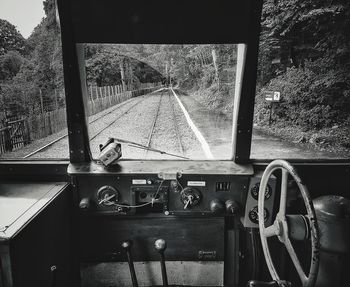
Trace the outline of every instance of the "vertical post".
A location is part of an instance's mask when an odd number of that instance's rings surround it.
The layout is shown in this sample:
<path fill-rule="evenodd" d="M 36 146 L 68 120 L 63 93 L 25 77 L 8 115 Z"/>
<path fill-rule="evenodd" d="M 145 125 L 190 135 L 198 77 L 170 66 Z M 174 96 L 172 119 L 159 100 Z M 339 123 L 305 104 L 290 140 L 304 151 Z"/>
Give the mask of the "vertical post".
<path fill-rule="evenodd" d="M 217 61 L 217 57 L 215 49 L 212 49 L 212 57 L 215 70 L 215 78 L 217 82 L 219 89 L 220 89 L 219 73 L 218 68 Z"/>
<path fill-rule="evenodd" d="M 133 90 L 134 88 L 133 77 L 133 73 L 132 66 L 130 61 L 128 61 L 129 75 L 130 79 L 129 84 L 130 82 L 129 87 L 130 85 L 130 90 Z"/>
<path fill-rule="evenodd" d="M 110 107 L 112 105 L 111 98 L 111 87 L 109 86 L 107 86 L 109 99 Z"/>
<path fill-rule="evenodd" d="M 60 109 L 59 108 L 58 96 L 57 89 L 56 86 L 54 90 L 55 94 L 55 98 L 56 106 L 56 110 Z"/>
<path fill-rule="evenodd" d="M 92 102 L 94 102 L 93 91 L 92 85 L 90 85 L 90 97 Z"/>
<path fill-rule="evenodd" d="M 122 58 L 119 63 L 120 68 L 121 78 L 123 90 L 123 92 L 125 92 L 127 88 L 126 87 L 125 77 L 124 68 L 124 59 Z"/>
<path fill-rule="evenodd" d="M 44 114 L 44 107 L 43 100 L 42 91 L 40 87 L 39 90 L 40 99 L 41 109 L 41 114 Z"/>
<path fill-rule="evenodd" d="M 11 139 L 10 127 L 7 118 L 4 123 L 5 128 L 4 132 L 5 144 L 5 151 L 12 151 L 13 147 Z"/>
<path fill-rule="evenodd" d="M 271 101 L 270 106 L 269 122 L 269 126 L 271 126 L 272 120 L 272 115 L 273 105 L 273 101 Z"/>

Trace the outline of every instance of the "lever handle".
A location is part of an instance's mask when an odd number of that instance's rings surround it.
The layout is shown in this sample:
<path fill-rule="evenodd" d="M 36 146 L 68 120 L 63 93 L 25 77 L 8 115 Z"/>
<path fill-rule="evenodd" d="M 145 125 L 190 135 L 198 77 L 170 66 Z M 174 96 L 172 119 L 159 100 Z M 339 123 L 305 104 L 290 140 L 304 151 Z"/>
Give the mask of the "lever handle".
<path fill-rule="evenodd" d="M 132 257 L 131 252 L 132 241 L 131 240 L 127 240 L 123 242 L 122 243 L 122 247 L 125 251 L 126 253 L 129 266 L 130 273 L 133 287 L 138 287 L 138 283 L 134 266 Z"/>
<path fill-rule="evenodd" d="M 161 266 L 161 270 L 163 283 L 163 287 L 168 287 L 168 281 L 166 269 L 164 252 L 167 246 L 166 241 L 163 239 L 157 239 L 154 244 L 155 249 L 159 252 L 161 258 L 160 260 Z"/>

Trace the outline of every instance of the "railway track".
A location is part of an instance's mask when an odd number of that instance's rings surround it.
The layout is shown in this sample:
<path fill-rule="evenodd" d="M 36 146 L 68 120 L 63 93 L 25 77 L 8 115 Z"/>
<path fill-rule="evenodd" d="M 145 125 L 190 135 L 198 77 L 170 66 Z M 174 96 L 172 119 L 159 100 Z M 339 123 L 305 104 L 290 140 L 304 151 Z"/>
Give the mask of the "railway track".
<path fill-rule="evenodd" d="M 146 147 L 150 148 L 152 137 L 153 136 L 155 127 L 159 113 L 164 91 L 162 91 L 157 107 L 157 109 L 153 120 L 152 123 L 149 135 L 148 136 Z M 143 157 L 147 157 L 149 150 L 145 150 L 145 156 Z"/>
<path fill-rule="evenodd" d="M 153 138 L 155 137 L 157 133 L 155 128 L 160 114 L 162 104 L 163 104 L 166 96 L 163 93 L 167 93 L 168 107 L 169 105 L 170 113 L 171 115 L 167 114 L 171 117 L 171 121 L 173 125 L 173 129 L 171 129 L 175 134 L 175 136 L 177 140 L 179 153 L 177 156 L 185 159 L 189 159 L 185 155 L 185 153 L 180 134 L 178 126 L 178 122 L 176 118 L 175 109 L 174 104 L 171 98 L 170 91 L 171 90 L 163 90 L 157 106 L 157 109 L 153 119 L 149 134 L 147 140 L 147 147 L 151 150 L 146 150 L 145 155 L 146 158 L 147 156 L 149 151 L 152 151 L 152 146 L 151 146 Z M 170 127 L 169 123 L 167 127 Z"/>
<path fill-rule="evenodd" d="M 171 107 L 173 120 L 175 133 L 178 140 L 179 147 L 181 154 L 181 155 L 185 156 L 184 148 L 181 139 L 180 132 L 178 126 L 178 120 L 176 119 L 176 115 L 175 111 L 174 102 L 171 98 L 171 95 L 169 90 L 168 89 L 168 94 L 169 100 Z"/>
<path fill-rule="evenodd" d="M 68 133 L 65 134 L 43 146 L 24 156 L 23 159 L 26 159 L 32 157 L 32 156 L 41 152 L 47 149 L 56 143 L 57 143 L 67 137 L 68 137 Z M 134 104 L 115 119 L 109 123 L 104 128 L 100 130 L 91 137 L 89 139 L 90 141 L 97 137 L 97 136 L 105 130 L 112 125 L 118 120 L 125 115 L 133 108 L 138 104 L 146 98 L 143 98 Z M 125 101 L 113 109 L 106 113 L 104 113 L 98 117 L 90 121 L 89 120 L 89 125 L 96 122 L 101 119 L 105 117 L 107 115 L 112 114 L 112 113 L 126 105 L 129 101 Z"/>
<path fill-rule="evenodd" d="M 143 149 L 145 150 L 143 158 L 149 157 L 149 152 L 155 151 L 153 152 L 163 153 L 155 147 L 161 145 L 164 138 L 169 142 L 175 152 L 175 154 L 168 153 L 168 155 L 188 159 L 185 155 L 185 151 L 180 132 L 174 100 L 169 89 L 163 89 L 155 92 L 161 93 L 155 102 L 156 108 L 150 110 L 149 115 L 153 116 L 150 127 L 144 135 L 143 140 L 140 137 L 139 141 L 145 142 Z M 97 137 L 110 128 L 114 128 L 118 121 L 130 112 L 140 110 L 140 108 L 135 108 L 149 97 L 142 97 L 142 98 L 133 103 L 127 101 L 89 121 L 89 125 L 90 125 L 101 120 L 103 125 L 101 127 L 99 122 L 95 127 L 94 133 L 89 138 L 89 142 L 97 138 Z M 53 145 L 62 141 L 68 136 L 68 132 L 45 145 L 23 157 L 24 159 L 32 157 L 37 154 L 47 152 Z M 113 118 L 107 122 L 103 119 L 108 115 Z M 123 109 L 128 103 L 130 103 L 129 107 Z"/>

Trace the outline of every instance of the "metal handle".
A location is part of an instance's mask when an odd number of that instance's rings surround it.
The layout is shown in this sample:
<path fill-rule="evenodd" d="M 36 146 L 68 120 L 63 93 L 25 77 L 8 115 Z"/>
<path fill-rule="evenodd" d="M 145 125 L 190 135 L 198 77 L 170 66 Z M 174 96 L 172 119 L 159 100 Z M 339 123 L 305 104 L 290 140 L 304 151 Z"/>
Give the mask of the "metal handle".
<path fill-rule="evenodd" d="M 161 259 L 160 257 L 161 269 L 163 283 L 163 287 L 168 287 L 168 281 L 166 269 L 164 252 L 166 248 L 166 244 L 165 240 L 161 239 L 159 239 L 155 241 L 155 249 L 159 252 Z"/>
<path fill-rule="evenodd" d="M 125 251 L 127 256 L 128 263 L 133 287 L 138 287 L 138 283 L 134 266 L 132 257 L 131 252 L 132 241 L 128 240 L 122 243 L 122 247 Z"/>

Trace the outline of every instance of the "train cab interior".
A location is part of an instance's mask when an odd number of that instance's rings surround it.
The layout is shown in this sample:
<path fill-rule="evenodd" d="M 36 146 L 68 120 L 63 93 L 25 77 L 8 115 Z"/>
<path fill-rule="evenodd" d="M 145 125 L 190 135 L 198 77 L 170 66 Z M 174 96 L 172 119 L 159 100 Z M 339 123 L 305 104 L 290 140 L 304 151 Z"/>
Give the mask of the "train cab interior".
<path fill-rule="evenodd" d="M 61 34 L 68 142 L 66 158 L 21 158 L 0 160 L 0 287 L 51 287 L 187 286 L 264 287 L 268 286 L 337 287 L 349 285 L 350 219 L 350 157 L 334 158 L 291 156 L 255 157 L 252 152 L 253 126 L 261 19 L 263 0 L 229 1 L 165 1 L 57 0 L 55 18 Z M 85 44 L 177 46 L 192 45 L 234 45 L 236 57 L 234 87 L 234 99 L 230 130 L 229 148 L 217 146 L 221 156 L 207 157 L 164 156 L 165 145 L 160 138 L 154 151 L 137 143 L 130 128 L 123 132 L 123 136 L 112 130 L 97 143 L 91 140 L 92 127 L 88 119 L 88 93 Z M 162 93 L 163 104 L 174 95 L 174 101 L 204 148 L 200 132 L 191 126 L 195 122 L 194 113 L 186 112 L 186 95 L 181 95 L 175 78 L 168 77 L 149 88 L 152 95 Z M 125 117 L 111 119 L 121 126 L 139 120 Z M 157 156 L 141 157 L 145 149 Z M 130 100 L 148 96 L 135 93 Z M 136 152 L 126 150 L 128 145 L 136 146 Z M 144 115 L 151 114 L 152 106 L 143 111 Z M 159 117 L 163 113 L 158 107 Z"/>

